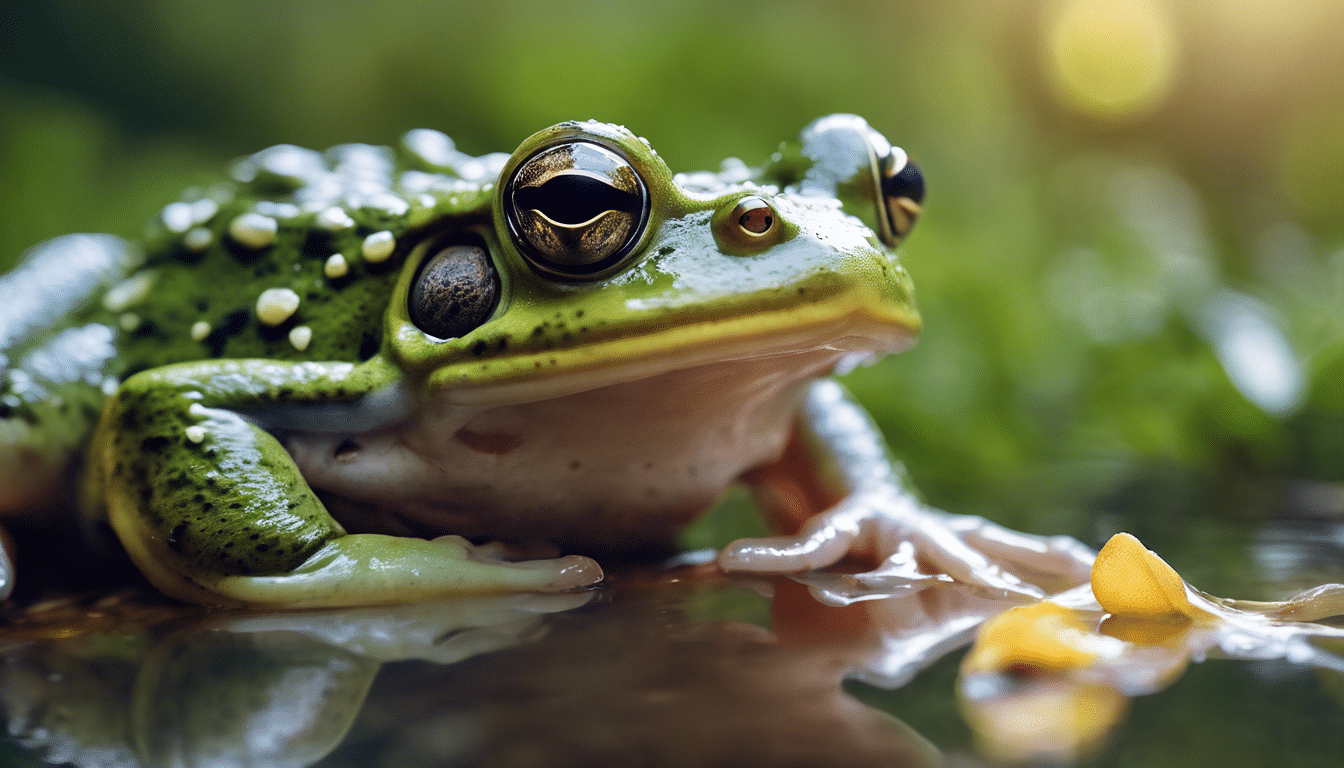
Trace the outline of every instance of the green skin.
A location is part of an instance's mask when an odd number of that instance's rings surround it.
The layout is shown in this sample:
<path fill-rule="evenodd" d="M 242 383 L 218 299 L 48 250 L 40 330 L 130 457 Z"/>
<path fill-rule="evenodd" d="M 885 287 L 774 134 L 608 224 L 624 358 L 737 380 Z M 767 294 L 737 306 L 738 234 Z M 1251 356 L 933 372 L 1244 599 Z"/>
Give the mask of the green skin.
<path fill-rule="evenodd" d="M 90 293 L 60 320 L 9 348 L 18 370 L 62 329 L 101 325 L 115 330 L 115 354 L 89 364 L 99 375 L 68 382 L 30 372 L 27 388 L 10 373 L 0 386 L 9 472 L 30 466 L 35 488 L 88 443 L 83 505 L 90 514 L 106 514 L 134 562 L 165 593 L 203 604 L 338 605 L 421 599 L 461 591 L 573 588 L 601 579 L 600 568 L 582 556 L 511 563 L 460 538 L 436 540 L 345 531 L 314 492 L 281 441 L 307 413 L 337 414 L 366 430 L 416 422 L 445 403 L 478 408 L 552 399 L 759 353 L 827 349 L 827 343 L 871 355 L 904 349 L 919 331 L 909 276 L 874 232 L 874 192 L 864 170 L 833 180 L 826 194 L 799 194 L 796 186 L 819 162 L 803 143 L 787 145 L 765 167 L 734 176 L 732 170 L 679 183 L 649 145 L 621 127 L 589 122 L 560 124 L 526 139 L 497 175 L 474 173 L 462 153 L 427 153 L 411 145 L 386 153 L 396 172 L 419 171 L 420 191 L 384 187 L 381 207 L 340 204 L 354 225 L 333 231 L 312 211 L 266 209 L 267 204 L 301 202 L 313 180 L 268 166 L 265 152 L 245 161 L 212 216 L 190 224 L 210 231 L 209 245 L 193 250 L 181 224 L 155 227 L 132 274 L 152 273 L 151 287 L 128 300 L 108 301 L 106 292 L 125 272 L 90 280 Z M 632 255 L 612 275 L 581 282 L 558 281 L 533 270 L 510 236 L 499 182 L 535 149 L 572 137 L 598 142 L 624 155 L 649 189 L 650 219 Z M 463 336 L 440 341 L 411 322 L 407 296 L 435 237 L 469 231 L 484 244 L 499 275 L 502 295 L 490 318 Z M 734 228 L 733 208 L 748 195 L 769 199 L 777 220 L 767 237 L 745 237 Z M 242 244 L 229 225 L 259 205 L 280 221 L 272 242 L 256 247 Z M 290 287 L 300 298 L 297 310 L 274 326 L 261 321 L 256 304 L 262 290 Z M 804 370 L 780 398 L 795 409 L 807 380 L 828 371 L 837 354 Z M 383 261 L 363 256 L 366 236 L 389 231 L 398 245 Z M 345 256 L 349 274 L 328 278 L 323 266 L 334 252 Z M 40 493 L 14 491 L 8 507 L 30 506 Z M 314 330 L 306 347 L 290 340 L 298 325 Z M 835 478 L 853 471 L 819 462 L 819 473 Z M 680 509 L 665 526 L 671 531 L 687 517 Z M 485 526 L 467 533 L 509 536 Z M 207 336 L 192 331 L 201 320 L 210 325 Z M 800 328 L 811 335 L 806 343 L 791 339 Z M 501 472 L 500 485 L 517 480 Z"/>

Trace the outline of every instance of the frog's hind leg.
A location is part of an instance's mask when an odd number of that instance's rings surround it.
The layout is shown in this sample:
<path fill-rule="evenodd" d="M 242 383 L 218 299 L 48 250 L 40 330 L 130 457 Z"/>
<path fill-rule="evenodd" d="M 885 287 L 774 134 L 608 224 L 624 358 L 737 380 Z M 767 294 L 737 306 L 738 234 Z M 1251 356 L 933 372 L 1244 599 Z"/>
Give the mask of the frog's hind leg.
<path fill-rule="evenodd" d="M 338 606 L 411 601 L 466 592 L 556 590 L 585 585 L 601 578 L 601 571 L 586 557 L 507 563 L 455 536 L 433 541 L 372 534 L 349 534 L 331 517 L 277 438 L 236 412 L 220 405 L 223 400 L 237 402 L 249 393 L 275 397 L 275 381 L 264 378 L 280 370 L 270 360 L 251 361 L 205 361 L 153 369 L 134 376 L 122 385 L 103 417 L 93 444 L 94 472 L 101 481 L 108 518 L 135 563 L 156 587 L 172 596 L 204 605 Z M 322 388 L 328 371 L 344 371 L 350 367 L 311 365 L 305 369 L 283 368 L 293 376 L 299 370 L 317 373 L 303 384 L 308 393 Z"/>
<path fill-rule="evenodd" d="M 69 463 L 70 456 L 84 444 L 96 422 L 105 397 L 104 384 L 109 381 L 116 358 L 115 333 L 105 321 L 111 314 L 100 300 L 103 290 L 119 283 L 140 260 L 139 251 L 122 239 L 104 235 L 67 235 L 29 249 L 15 269 L 0 278 L 0 479 L 0 511 L 31 509 L 51 500 Z"/>
<path fill-rule="evenodd" d="M 115 331 L 104 321 L 112 315 L 101 299 L 105 290 L 119 284 L 140 261 L 139 251 L 122 239 L 105 235 L 67 235 L 29 249 L 16 268 L 0 279 L 0 513 L 48 508 L 72 501 L 69 473 L 72 455 L 88 440 L 113 379 L 116 362 Z M 0 552 L 0 596 L 7 596 L 13 583 L 13 568 L 7 554 Z"/>

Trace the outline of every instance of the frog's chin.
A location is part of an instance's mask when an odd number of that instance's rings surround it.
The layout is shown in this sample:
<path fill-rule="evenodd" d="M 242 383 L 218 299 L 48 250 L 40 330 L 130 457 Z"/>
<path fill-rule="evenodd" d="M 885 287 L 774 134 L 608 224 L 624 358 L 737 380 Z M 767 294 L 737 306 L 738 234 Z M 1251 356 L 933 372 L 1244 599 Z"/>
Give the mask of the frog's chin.
<path fill-rule="evenodd" d="M 842 373 L 912 347 L 918 337 L 918 328 L 859 313 L 819 322 L 781 324 L 769 330 L 743 333 L 726 332 L 722 326 L 713 324 L 677 328 L 675 345 L 657 335 L 609 341 L 586 350 L 584 357 L 591 362 L 551 368 L 546 374 L 509 378 L 440 390 L 437 394 L 447 404 L 467 406 L 491 406 L 547 400 L 705 366 L 777 359 L 776 376 L 807 378 L 834 372 Z M 811 359 L 830 358 L 820 370 L 815 366 L 794 366 L 789 362 L 804 355 Z"/>

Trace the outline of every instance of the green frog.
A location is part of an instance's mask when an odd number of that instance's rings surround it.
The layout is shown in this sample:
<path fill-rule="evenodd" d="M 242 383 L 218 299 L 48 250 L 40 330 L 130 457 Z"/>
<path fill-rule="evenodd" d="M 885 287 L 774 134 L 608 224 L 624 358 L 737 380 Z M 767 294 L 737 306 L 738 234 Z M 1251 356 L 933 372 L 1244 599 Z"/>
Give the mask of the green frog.
<path fill-rule="evenodd" d="M 394 148 L 349 144 L 319 152 L 281 144 L 236 162 L 227 180 L 167 205 L 139 245 L 108 236 L 71 235 L 37 246 L 0 284 L 0 478 L 0 508 L 18 511 L 49 503 L 78 476 L 78 506 L 89 521 L 109 525 L 137 567 L 164 594 L 203 605 L 334 606 L 410 601 L 463 592 L 573 589 L 599 582 L 603 572 L 590 555 L 662 548 L 735 482 L 748 482 L 779 536 L 738 541 L 718 554 L 718 565 L 733 572 L 788 573 L 824 568 L 851 556 L 867 557 L 869 569 L 846 578 L 869 590 L 899 592 L 953 579 L 1008 593 L 1040 594 L 1021 574 L 1049 571 L 1085 579 L 1092 554 L 1072 539 L 1028 537 L 975 518 L 946 515 L 916 501 L 869 418 L 828 375 L 912 346 L 920 329 L 910 278 L 894 250 L 921 212 L 924 180 L 909 156 L 855 115 L 832 115 L 815 121 L 758 168 L 730 158 L 718 172 L 673 174 L 648 142 L 622 127 L 593 121 L 561 123 L 527 138 L 514 153 L 469 156 L 436 130 L 413 130 Z"/>

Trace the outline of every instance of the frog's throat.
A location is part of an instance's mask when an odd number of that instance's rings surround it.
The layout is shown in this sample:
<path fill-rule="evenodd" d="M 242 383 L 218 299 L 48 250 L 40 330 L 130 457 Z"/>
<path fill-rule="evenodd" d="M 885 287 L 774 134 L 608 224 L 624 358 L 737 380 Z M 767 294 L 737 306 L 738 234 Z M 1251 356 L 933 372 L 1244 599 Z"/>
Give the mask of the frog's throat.
<path fill-rule="evenodd" d="M 666 331 L 608 340 L 578 348 L 510 358 L 507 371 L 463 373 L 431 379 L 431 388 L 447 405 L 488 406 L 546 400 L 706 365 L 779 357 L 781 376 L 792 373 L 787 357 L 829 349 L 835 353 L 832 364 L 859 359 L 865 361 L 907 350 L 914 345 L 920 329 L 916 318 L 894 322 L 891 316 L 860 309 L 838 314 L 831 312 L 800 312 L 796 309 L 788 313 L 788 319 L 754 316 L 684 325 Z M 544 364 L 545 375 L 538 375 L 536 361 Z M 798 371 L 800 379 L 810 374 Z"/>

